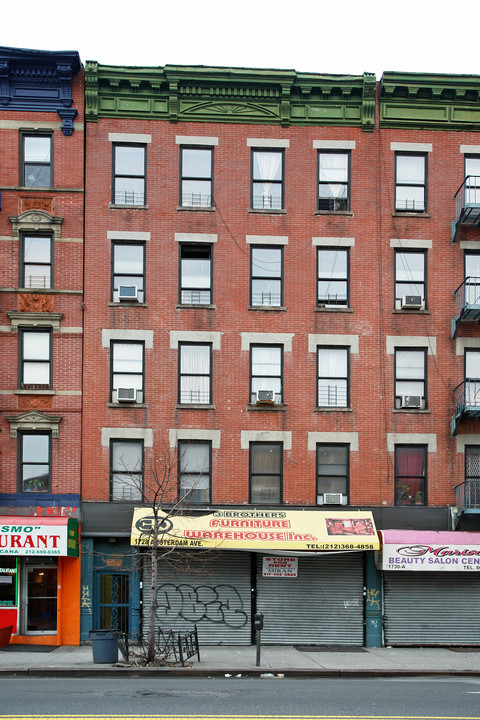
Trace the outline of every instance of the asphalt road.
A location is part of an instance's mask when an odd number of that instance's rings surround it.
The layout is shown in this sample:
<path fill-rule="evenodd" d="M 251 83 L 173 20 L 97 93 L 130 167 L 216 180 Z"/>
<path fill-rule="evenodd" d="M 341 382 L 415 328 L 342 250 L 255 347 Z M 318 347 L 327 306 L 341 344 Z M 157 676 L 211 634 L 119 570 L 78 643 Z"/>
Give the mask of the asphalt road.
<path fill-rule="evenodd" d="M 158 718 L 199 718 L 214 717 L 283 718 L 287 717 L 330 718 L 474 718 L 480 720 L 480 678 L 454 678 L 446 677 L 407 679 L 334 679 L 314 678 L 310 679 L 212 678 L 160 678 L 156 679 L 130 678 L 114 679 L 9 677 L 0 679 L 0 717 L 21 716 L 49 717 L 67 715 L 76 717 L 107 716 L 117 718 L 147 716 Z"/>

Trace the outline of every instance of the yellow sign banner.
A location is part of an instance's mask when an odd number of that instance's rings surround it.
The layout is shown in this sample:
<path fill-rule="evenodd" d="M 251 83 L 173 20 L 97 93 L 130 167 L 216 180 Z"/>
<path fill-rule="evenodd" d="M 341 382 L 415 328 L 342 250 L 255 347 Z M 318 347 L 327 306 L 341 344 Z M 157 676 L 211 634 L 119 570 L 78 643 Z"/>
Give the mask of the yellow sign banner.
<path fill-rule="evenodd" d="M 222 508 L 199 516 L 187 515 L 172 515 L 158 510 L 158 543 L 163 547 L 209 548 L 259 550 L 297 550 L 302 551 L 379 550 L 379 540 L 375 527 L 372 513 L 368 511 L 324 511 L 254 510 Z M 151 508 L 135 508 L 132 525 L 131 546 L 148 546 L 152 544 L 155 517 Z"/>

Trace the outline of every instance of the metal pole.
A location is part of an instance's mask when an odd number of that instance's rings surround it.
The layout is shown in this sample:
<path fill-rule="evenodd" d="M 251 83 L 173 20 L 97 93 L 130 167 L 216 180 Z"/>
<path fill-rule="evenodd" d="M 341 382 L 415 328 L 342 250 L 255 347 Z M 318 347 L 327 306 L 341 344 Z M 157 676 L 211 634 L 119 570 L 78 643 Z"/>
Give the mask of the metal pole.
<path fill-rule="evenodd" d="M 261 631 L 257 629 L 256 634 L 256 666 L 260 666 L 261 645 Z"/>

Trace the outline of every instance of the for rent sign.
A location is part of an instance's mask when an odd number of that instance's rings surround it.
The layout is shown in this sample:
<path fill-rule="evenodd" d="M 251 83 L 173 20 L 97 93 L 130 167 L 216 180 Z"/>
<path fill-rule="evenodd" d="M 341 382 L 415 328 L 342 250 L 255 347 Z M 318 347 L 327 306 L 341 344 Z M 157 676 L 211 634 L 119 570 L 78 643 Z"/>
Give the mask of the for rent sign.
<path fill-rule="evenodd" d="M 382 569 L 390 571 L 433 571 L 468 572 L 480 571 L 480 533 L 458 533 L 448 532 L 444 533 L 420 532 L 405 534 L 404 538 L 396 538 L 396 542 L 391 542 L 390 532 L 397 534 L 401 531 L 382 531 L 384 542 L 382 550 Z"/>
<path fill-rule="evenodd" d="M 78 521 L 73 518 L 47 518 L 4 516 L 0 518 L 0 555 L 21 556 L 67 556 L 78 557 Z"/>
<path fill-rule="evenodd" d="M 263 577 L 297 577 L 298 573 L 298 558 L 294 557 L 263 557 L 263 562 L 262 573 Z"/>

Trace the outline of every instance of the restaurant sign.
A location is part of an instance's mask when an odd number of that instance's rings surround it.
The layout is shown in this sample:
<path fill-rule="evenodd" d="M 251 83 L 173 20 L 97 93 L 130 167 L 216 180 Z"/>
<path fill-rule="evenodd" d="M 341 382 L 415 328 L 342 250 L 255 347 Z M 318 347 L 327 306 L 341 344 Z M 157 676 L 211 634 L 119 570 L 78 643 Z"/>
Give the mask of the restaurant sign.
<path fill-rule="evenodd" d="M 480 533 L 445 532 L 423 531 L 393 531 L 382 531 L 384 544 L 382 550 L 382 569 L 390 571 L 423 571 L 476 572 L 480 571 Z"/>
<path fill-rule="evenodd" d="M 74 518 L 0 516 L 0 555 L 8 556 L 65 556 L 78 557 L 79 552 L 78 533 L 78 520 Z"/>
<path fill-rule="evenodd" d="M 158 511 L 158 541 L 160 546 L 173 546 L 193 548 L 204 548 L 213 547 L 225 549 L 277 550 L 284 549 L 306 551 L 329 550 L 379 550 L 379 541 L 374 525 L 372 513 L 368 511 L 328 511 L 237 510 L 224 508 L 197 516 L 180 515 L 176 516 Z M 147 546 L 152 544 L 155 519 L 154 513 L 148 508 L 136 508 L 133 515 L 131 542 L 133 546 Z"/>

